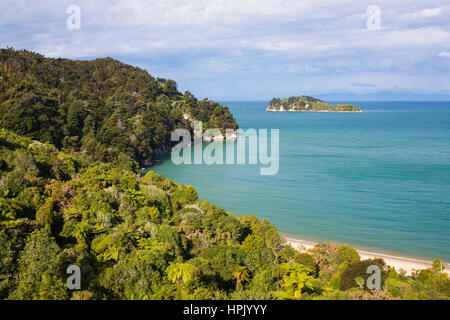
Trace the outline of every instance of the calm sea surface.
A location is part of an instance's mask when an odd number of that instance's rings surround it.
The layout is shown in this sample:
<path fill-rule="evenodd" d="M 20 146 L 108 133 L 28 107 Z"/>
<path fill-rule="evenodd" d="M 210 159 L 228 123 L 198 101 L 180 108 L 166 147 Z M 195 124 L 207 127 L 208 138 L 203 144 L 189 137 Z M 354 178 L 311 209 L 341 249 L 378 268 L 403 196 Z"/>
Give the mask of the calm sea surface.
<path fill-rule="evenodd" d="M 280 171 L 274 176 L 260 176 L 259 165 L 176 165 L 166 156 L 161 164 L 151 169 L 183 184 L 195 186 L 201 197 L 237 215 L 255 215 L 268 219 L 284 234 L 304 239 L 333 241 L 353 244 L 360 248 L 429 259 L 439 257 L 450 262 L 450 102 L 354 102 L 365 111 L 361 113 L 321 113 L 265 112 L 267 102 L 235 102 L 222 102 L 228 106 L 242 129 L 253 128 L 280 129 Z"/>

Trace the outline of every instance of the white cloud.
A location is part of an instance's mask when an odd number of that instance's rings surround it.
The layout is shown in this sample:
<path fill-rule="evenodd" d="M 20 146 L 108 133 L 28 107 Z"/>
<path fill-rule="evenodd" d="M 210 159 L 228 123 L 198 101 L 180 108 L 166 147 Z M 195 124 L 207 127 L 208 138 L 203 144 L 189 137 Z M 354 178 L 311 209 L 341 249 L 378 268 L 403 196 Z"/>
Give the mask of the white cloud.
<path fill-rule="evenodd" d="M 439 57 L 450 58 L 450 51 L 443 51 L 438 54 Z"/>
<path fill-rule="evenodd" d="M 32 50 L 54 57 L 81 58 L 103 56 L 113 56 L 150 69 L 184 81 L 189 89 L 203 81 L 213 86 L 212 79 L 229 75 L 230 79 L 258 83 L 259 79 L 275 82 L 287 72 L 293 77 L 307 74 L 322 80 L 304 82 L 312 88 L 324 85 L 354 88 L 351 83 L 373 82 L 368 79 L 359 79 L 358 75 L 370 72 L 385 72 L 382 83 L 391 84 L 390 79 L 410 88 L 414 84 L 398 72 L 414 75 L 449 73 L 450 64 L 440 59 L 437 65 L 436 51 L 440 57 L 448 57 L 448 44 L 450 40 L 450 30 L 447 19 L 450 11 L 447 0 L 415 0 L 413 10 L 409 0 L 233 0 L 77 0 L 82 16 L 82 28 L 78 31 L 66 29 L 66 9 L 74 0 L 43 0 L 38 2 L 30 0 L 0 0 L 0 47 L 10 46 Z M 367 6 L 377 4 L 381 9 L 382 30 L 366 30 Z M 345 74 L 354 75 L 346 81 L 325 82 L 323 77 L 341 76 Z M 436 88 L 435 82 L 428 81 L 423 88 Z M 449 83 L 440 81 L 437 85 L 444 89 Z M 245 85 L 241 85 L 239 90 L 245 90 Z"/>
<path fill-rule="evenodd" d="M 405 13 L 400 15 L 401 20 L 402 19 L 424 19 L 436 17 L 442 14 L 446 11 L 446 7 L 439 7 L 437 8 L 429 8 L 414 12 Z"/>

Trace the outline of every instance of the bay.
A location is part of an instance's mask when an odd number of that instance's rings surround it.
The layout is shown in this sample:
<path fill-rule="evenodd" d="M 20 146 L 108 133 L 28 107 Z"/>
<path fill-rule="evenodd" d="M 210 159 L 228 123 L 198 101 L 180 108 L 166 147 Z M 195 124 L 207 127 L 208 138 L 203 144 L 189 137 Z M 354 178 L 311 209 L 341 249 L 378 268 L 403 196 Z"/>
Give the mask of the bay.
<path fill-rule="evenodd" d="M 366 249 L 418 258 L 432 259 L 438 257 L 450 262 L 450 102 L 351 102 L 362 109 L 363 113 L 340 113 L 266 112 L 267 101 L 231 101 L 222 103 L 228 106 L 242 129 L 280 129 L 280 146 L 279 173 L 273 176 L 261 176 L 258 165 L 174 165 L 167 154 L 162 162 L 151 169 L 183 184 L 194 186 L 199 192 L 199 196 L 237 215 L 256 215 L 270 220 L 283 234 L 301 239 L 347 243 Z"/>

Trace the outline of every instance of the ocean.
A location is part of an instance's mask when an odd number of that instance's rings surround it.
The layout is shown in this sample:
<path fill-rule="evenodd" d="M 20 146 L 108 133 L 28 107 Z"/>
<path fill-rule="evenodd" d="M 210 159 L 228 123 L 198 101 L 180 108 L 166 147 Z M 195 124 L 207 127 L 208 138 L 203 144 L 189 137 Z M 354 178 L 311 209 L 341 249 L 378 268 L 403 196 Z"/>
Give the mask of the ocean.
<path fill-rule="evenodd" d="M 279 173 L 271 176 L 260 175 L 259 165 L 175 165 L 168 155 L 164 156 L 161 163 L 151 169 L 182 184 L 195 186 L 199 193 L 199 197 L 238 215 L 255 215 L 269 220 L 284 235 L 312 241 L 330 241 L 352 244 L 358 248 L 414 258 L 434 259 L 438 257 L 449 263 L 450 254 L 450 102 L 350 102 L 362 108 L 362 113 L 265 112 L 267 101 L 255 102 L 230 101 L 221 103 L 227 105 L 242 129 L 279 129 Z M 340 101 L 329 101 L 334 104 Z"/>

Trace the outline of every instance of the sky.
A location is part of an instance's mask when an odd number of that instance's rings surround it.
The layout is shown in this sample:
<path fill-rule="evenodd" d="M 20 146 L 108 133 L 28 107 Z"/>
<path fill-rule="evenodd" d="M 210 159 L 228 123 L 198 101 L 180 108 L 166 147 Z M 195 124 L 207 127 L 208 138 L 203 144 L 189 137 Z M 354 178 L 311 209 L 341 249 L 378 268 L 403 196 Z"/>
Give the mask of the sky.
<path fill-rule="evenodd" d="M 35 51 L 47 56 L 77 59 L 91 59 L 108 56 L 145 69 L 152 75 L 176 80 L 181 91 L 188 90 L 200 98 L 206 97 L 217 100 L 260 100 L 306 94 L 328 99 L 373 100 L 450 100 L 450 1 L 446 0 L 238 0 L 45 0 L 0 0 L 0 46 Z"/>

